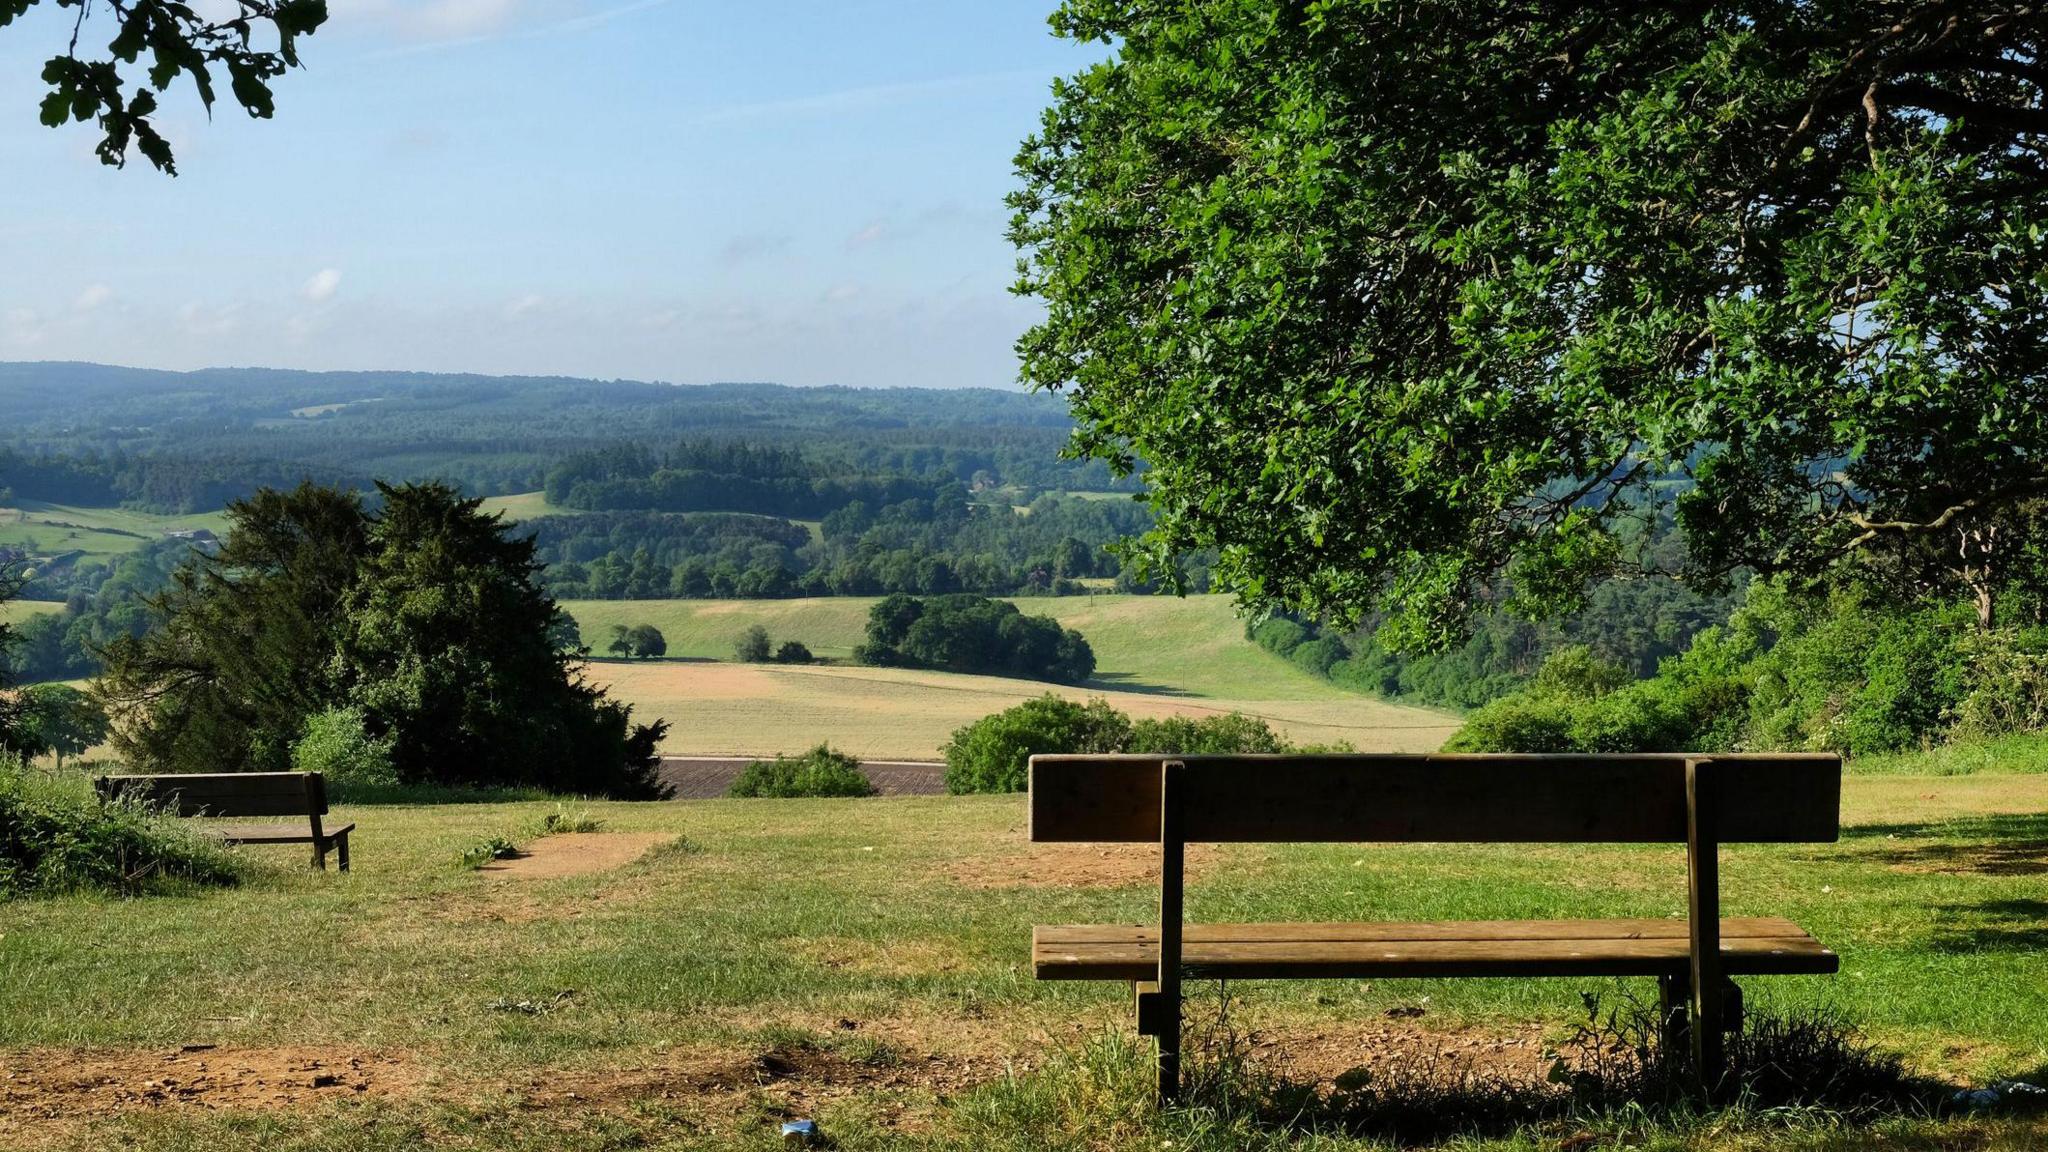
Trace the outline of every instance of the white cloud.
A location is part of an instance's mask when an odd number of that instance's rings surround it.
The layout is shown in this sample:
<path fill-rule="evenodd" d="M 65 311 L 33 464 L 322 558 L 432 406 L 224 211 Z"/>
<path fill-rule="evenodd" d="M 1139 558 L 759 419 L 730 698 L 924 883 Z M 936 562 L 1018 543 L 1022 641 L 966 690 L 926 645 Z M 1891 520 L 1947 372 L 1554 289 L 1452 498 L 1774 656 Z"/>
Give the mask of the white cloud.
<path fill-rule="evenodd" d="M 887 234 L 888 230 L 884 223 L 880 221 L 875 221 L 851 235 L 845 245 L 850 249 L 866 246 L 880 240 Z"/>
<path fill-rule="evenodd" d="M 240 325 L 240 307 L 234 305 L 215 307 L 207 307 L 196 302 L 186 303 L 179 313 L 180 326 L 184 334 L 191 337 L 208 337 L 223 336 L 234 332 Z"/>
<path fill-rule="evenodd" d="M 547 305 L 547 299 L 540 295 L 530 293 L 511 300 L 505 305 L 504 314 L 507 319 L 517 319 L 528 315 Z"/>
<path fill-rule="evenodd" d="M 97 309 L 111 300 L 114 294 L 112 289 L 104 283 L 95 283 L 83 289 L 75 298 L 73 304 L 75 309 L 82 312 Z"/>
<path fill-rule="evenodd" d="M 320 303 L 330 300 L 336 293 L 342 279 L 342 273 L 339 269 L 328 268 L 318 272 L 306 281 L 301 292 L 308 301 Z"/>

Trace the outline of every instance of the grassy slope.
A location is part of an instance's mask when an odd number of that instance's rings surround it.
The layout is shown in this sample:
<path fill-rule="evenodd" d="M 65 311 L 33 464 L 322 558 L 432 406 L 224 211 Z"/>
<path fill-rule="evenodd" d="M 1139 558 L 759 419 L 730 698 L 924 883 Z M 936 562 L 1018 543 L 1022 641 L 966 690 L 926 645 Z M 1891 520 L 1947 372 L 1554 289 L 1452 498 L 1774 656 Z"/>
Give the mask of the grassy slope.
<path fill-rule="evenodd" d="M 397 1058 L 415 1087 L 408 1096 L 237 1111 L 138 1106 L 90 1121 L 83 1087 L 72 1107 L 11 1113 L 0 1087 L 0 1125 L 20 1146 L 121 1147 L 143 1152 L 340 1147 L 376 1152 L 429 1145 L 480 1149 L 769 1148 L 778 1106 L 819 1117 L 845 1148 L 1050 1147 L 1233 1146 L 1145 1116 L 1136 1056 L 1119 1079 L 1067 1083 L 1065 1111 L 1008 1114 L 993 1134 L 971 1089 L 947 1102 L 886 1080 L 953 1074 L 970 1084 L 1000 1079 L 1006 1060 L 1024 1072 L 1096 1035 L 1128 1036 L 1128 989 L 1118 984 L 1038 984 L 1024 963 L 1033 922 L 1142 921 L 1156 913 L 1146 851 L 1134 845 L 1118 875 L 1099 846 L 1026 846 L 1020 797 L 591 805 L 612 830 L 685 834 L 698 851 L 662 853 L 613 873 L 541 882 L 496 882 L 451 866 L 463 845 L 534 822 L 551 804 L 341 808 L 335 818 L 359 821 L 352 876 L 308 872 L 295 850 L 247 850 L 271 866 L 244 888 L 195 898 L 49 900 L 0 906 L 0 1072 L 40 1068 L 51 1049 L 161 1052 L 194 1042 L 246 1049 L 289 1044 L 331 1059 L 364 1052 Z M 1843 975 L 1745 980 L 1753 995 L 1781 1005 L 1832 1004 L 1929 1071 L 1981 1081 L 2048 1069 L 2048 961 L 2039 913 L 2048 776 L 1856 777 L 1845 782 L 1845 835 L 1839 844 L 1728 849 L 1723 870 L 1726 913 L 1791 915 L 1844 955 Z M 1678 914 L 1684 903 L 1682 853 L 1675 847 L 1232 846 L 1196 866 L 1188 910 L 1192 919 L 1436 918 Z M 1579 991 L 1616 992 L 1617 981 L 1461 981 L 1246 984 L 1235 1019 L 1286 1051 L 1289 1037 L 1361 1038 L 1385 1032 L 1388 1008 L 1426 1003 L 1423 1026 L 1460 1045 L 1490 1034 L 1556 1033 L 1579 1016 Z M 1968 1121 L 1903 1129 L 1911 1142 L 1863 1143 L 1854 1131 L 1753 1135 L 1712 1129 L 1693 1143 L 1641 1132 L 1627 1146 L 1689 1149 L 2038 1147 L 2048 1128 L 2023 1122 L 1991 1142 Z M 693 1075 L 801 1042 L 854 1058 L 837 1083 L 739 1076 L 731 1091 L 694 1086 Z M 1076 861 L 1081 870 L 1045 886 L 990 886 L 1019 873 L 1025 859 Z M 507 1001 L 550 1002 L 540 1015 L 493 1008 Z M 1086 1134 L 1112 1122 L 1140 1125 L 1140 1133 Z M 1555 1148 L 1549 1139 L 1462 1148 Z"/>
<path fill-rule="evenodd" d="M 579 510 L 556 507 L 547 503 L 543 492 L 535 491 L 524 493 L 485 497 L 482 502 L 482 511 L 489 513 L 503 513 L 508 520 L 517 521 L 551 515 L 565 515 L 576 514 Z"/>
<path fill-rule="evenodd" d="M 1453 731 L 1456 721 L 1440 712 L 1391 704 L 1337 688 L 1250 644 L 1225 597 L 1104 596 L 1017 600 L 1028 613 L 1053 615 L 1088 638 L 1098 657 L 1098 677 L 1083 688 L 1066 688 L 1035 681 L 855 667 L 790 668 L 671 662 L 593 665 L 592 676 L 648 716 L 665 716 L 673 725 L 667 748 L 675 752 L 758 754 L 794 751 L 824 738 L 861 756 L 933 756 L 952 731 L 972 720 L 1051 690 L 1079 699 L 1098 694 L 1136 715 L 1240 711 L 1263 716 L 1278 729 L 1300 742 L 1348 742 L 1364 750 L 1417 751 L 1434 749 Z M 761 623 L 776 641 L 799 638 L 821 656 L 844 659 L 862 638 L 870 598 L 774 601 L 580 601 L 568 603 L 588 642 L 601 648 L 612 624 L 652 623 L 664 632 L 672 656 L 729 660 L 734 640 L 749 624 Z"/>
<path fill-rule="evenodd" d="M 0 604 L 0 623 L 17 624 L 35 615 L 61 611 L 63 606 L 59 602 L 12 600 Z"/>
<path fill-rule="evenodd" d="M 80 551 L 89 557 L 102 558 L 134 551 L 163 536 L 167 531 L 206 528 L 218 533 L 225 530 L 226 518 L 223 512 L 173 516 L 116 508 L 89 508 L 24 501 L 13 507 L 0 508 L 0 547 L 19 547 L 32 539 L 39 553 L 52 554 Z"/>

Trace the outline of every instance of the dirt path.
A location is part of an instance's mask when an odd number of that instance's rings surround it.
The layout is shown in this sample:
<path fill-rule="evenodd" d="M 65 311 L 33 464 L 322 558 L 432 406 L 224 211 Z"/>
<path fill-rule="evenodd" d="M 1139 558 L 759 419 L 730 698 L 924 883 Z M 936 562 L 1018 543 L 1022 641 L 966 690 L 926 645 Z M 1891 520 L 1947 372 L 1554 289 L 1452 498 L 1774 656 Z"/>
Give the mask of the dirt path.
<path fill-rule="evenodd" d="M 532 841 L 519 856 L 494 862 L 477 869 L 482 874 L 500 879 L 534 880 L 583 875 L 610 870 L 632 862 L 656 846 L 676 839 L 674 833 L 610 833 L 598 832 L 555 835 Z"/>

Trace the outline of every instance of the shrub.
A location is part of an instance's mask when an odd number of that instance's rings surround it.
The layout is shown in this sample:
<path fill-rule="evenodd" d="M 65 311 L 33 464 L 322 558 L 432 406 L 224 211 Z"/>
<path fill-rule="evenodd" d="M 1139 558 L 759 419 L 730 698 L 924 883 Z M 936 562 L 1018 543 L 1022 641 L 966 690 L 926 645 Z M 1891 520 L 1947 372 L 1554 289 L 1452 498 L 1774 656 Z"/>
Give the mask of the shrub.
<path fill-rule="evenodd" d="M 461 851 L 457 857 L 457 865 L 463 869 L 476 870 L 496 860 L 516 858 L 520 853 L 514 843 L 504 836 L 492 836 L 480 840 Z"/>
<path fill-rule="evenodd" d="M 795 640 L 788 640 L 775 649 L 773 658 L 776 663 L 787 664 L 809 664 L 815 662 L 815 657 L 805 644 Z"/>
<path fill-rule="evenodd" d="M 292 764 L 296 771 L 323 773 L 329 786 L 344 796 L 352 791 L 388 789 L 399 783 L 389 738 L 373 738 L 366 733 L 362 709 L 352 706 L 324 710 L 308 717 L 304 734 L 292 747 Z"/>
<path fill-rule="evenodd" d="M 1135 720 L 1121 750 L 1129 752 L 1190 755 L 1213 754 L 1268 754 L 1289 751 L 1291 746 L 1260 718 L 1235 712 L 1194 718 L 1175 716 Z"/>
<path fill-rule="evenodd" d="M 765 663 L 771 659 L 771 643 L 769 635 L 763 626 L 757 624 L 749 627 L 735 643 L 735 660 L 748 663 Z"/>
<path fill-rule="evenodd" d="M 1028 757 L 1038 753 L 1105 753 L 1123 750 L 1132 730 L 1130 720 L 1099 697 L 1084 705 L 1049 694 L 985 717 L 956 731 L 944 749 L 947 791 L 954 794 L 1016 792 L 1026 787 Z"/>
<path fill-rule="evenodd" d="M 663 656 L 667 653 L 666 639 L 659 629 L 650 624 L 639 624 L 630 629 L 628 635 L 632 655 L 642 658 L 653 658 Z"/>
<path fill-rule="evenodd" d="M 1249 636 L 1258 645 L 1281 656 L 1287 656 L 1311 638 L 1307 627 L 1293 620 L 1282 617 L 1274 617 L 1258 624 L 1250 630 Z"/>
<path fill-rule="evenodd" d="M 65 757 L 79 755 L 107 738 L 110 726 L 109 718 L 97 700 L 75 688 L 60 683 L 37 684 L 22 690 L 19 726 L 13 738 L 20 751 L 32 756 L 46 752 L 55 754 L 60 769 Z"/>
<path fill-rule="evenodd" d="M 1349 653 L 1342 641 L 1334 637 L 1327 636 L 1303 642 L 1286 655 L 1290 662 L 1316 676 L 1327 677 L 1335 665 L 1348 657 Z"/>
<path fill-rule="evenodd" d="M 876 790 L 861 770 L 859 760 L 821 743 L 798 757 L 777 756 L 773 761 L 756 761 L 743 770 L 728 790 L 728 797 L 741 798 L 863 797 L 874 795 Z"/>
<path fill-rule="evenodd" d="M 0 898 L 82 891 L 129 895 L 201 885 L 229 885 L 239 880 L 239 866 L 225 851 L 135 800 L 102 801 L 84 788 L 82 780 L 43 777 L 10 758 L 0 757 Z"/>

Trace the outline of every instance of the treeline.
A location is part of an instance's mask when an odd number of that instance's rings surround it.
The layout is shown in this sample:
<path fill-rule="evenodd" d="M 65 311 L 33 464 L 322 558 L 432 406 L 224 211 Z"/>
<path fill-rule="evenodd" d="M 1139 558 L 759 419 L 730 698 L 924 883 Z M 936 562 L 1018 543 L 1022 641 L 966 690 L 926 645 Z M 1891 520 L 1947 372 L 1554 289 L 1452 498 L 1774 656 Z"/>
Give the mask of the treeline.
<path fill-rule="evenodd" d="M 964 485 L 946 484 L 924 495 L 879 506 L 856 500 L 823 517 L 815 538 L 808 527 L 781 518 L 713 513 L 611 512 L 540 518 L 529 523 L 551 592 L 565 598 L 779 598 L 799 596 L 975 593 L 985 595 L 1080 593 L 1087 578 L 1115 578 L 1120 591 L 1151 590 L 1132 579 L 1107 545 L 1142 530 L 1150 522 L 1148 509 L 1130 500 L 1088 500 L 1062 495 L 1043 495 L 1023 509 L 976 503 Z M 1206 568 L 1191 569 L 1193 587 L 1206 587 Z"/>
<path fill-rule="evenodd" d="M 1476 708 L 1531 683 L 1553 653 L 1577 647 L 1631 679 L 1652 676 L 1665 659 L 1683 652 L 1702 630 L 1727 620 L 1740 595 L 1708 596 L 1667 577 L 1609 581 L 1594 588 L 1584 610 L 1552 622 L 1534 623 L 1501 610 L 1479 616 L 1467 641 L 1448 652 L 1416 654 L 1394 651 L 1381 643 L 1373 625 L 1345 634 L 1285 616 L 1247 626 L 1248 638 L 1305 670 L 1355 690 L 1454 708 Z"/>
<path fill-rule="evenodd" d="M 812 520 L 857 501 L 886 505 L 934 493 L 934 481 L 913 476 L 881 474 L 828 474 L 796 451 L 742 443 L 685 441 L 660 456 L 635 443 L 575 454 L 548 472 L 544 488 L 548 502 L 561 507 L 597 511 L 629 509 L 674 512 L 707 511 L 744 512 Z"/>
<path fill-rule="evenodd" d="M 130 506 L 164 513 L 183 514 L 216 509 L 265 487 L 293 483 L 310 473 L 304 466 L 281 461 L 186 455 L 136 455 L 90 451 L 77 455 L 28 454 L 0 446 L 0 505 L 15 499 L 94 507 Z M 324 473 L 327 480 L 348 482 L 347 478 Z"/>
<path fill-rule="evenodd" d="M 1467 750 L 1626 752 L 1654 750 L 1830 750 L 1852 755 L 1901 751 L 1945 742 L 2048 730 L 2048 624 L 2036 603 L 2014 596 L 2008 614 L 1990 629 L 1979 627 L 1974 602 L 1934 599 L 1904 606 L 1851 581 L 1824 592 L 1803 592 L 1775 580 L 1755 582 L 1725 625 L 1702 630 L 1684 652 L 1666 659 L 1647 680 L 1581 646 L 1556 651 L 1526 685 L 1474 712 L 1449 747 Z"/>

